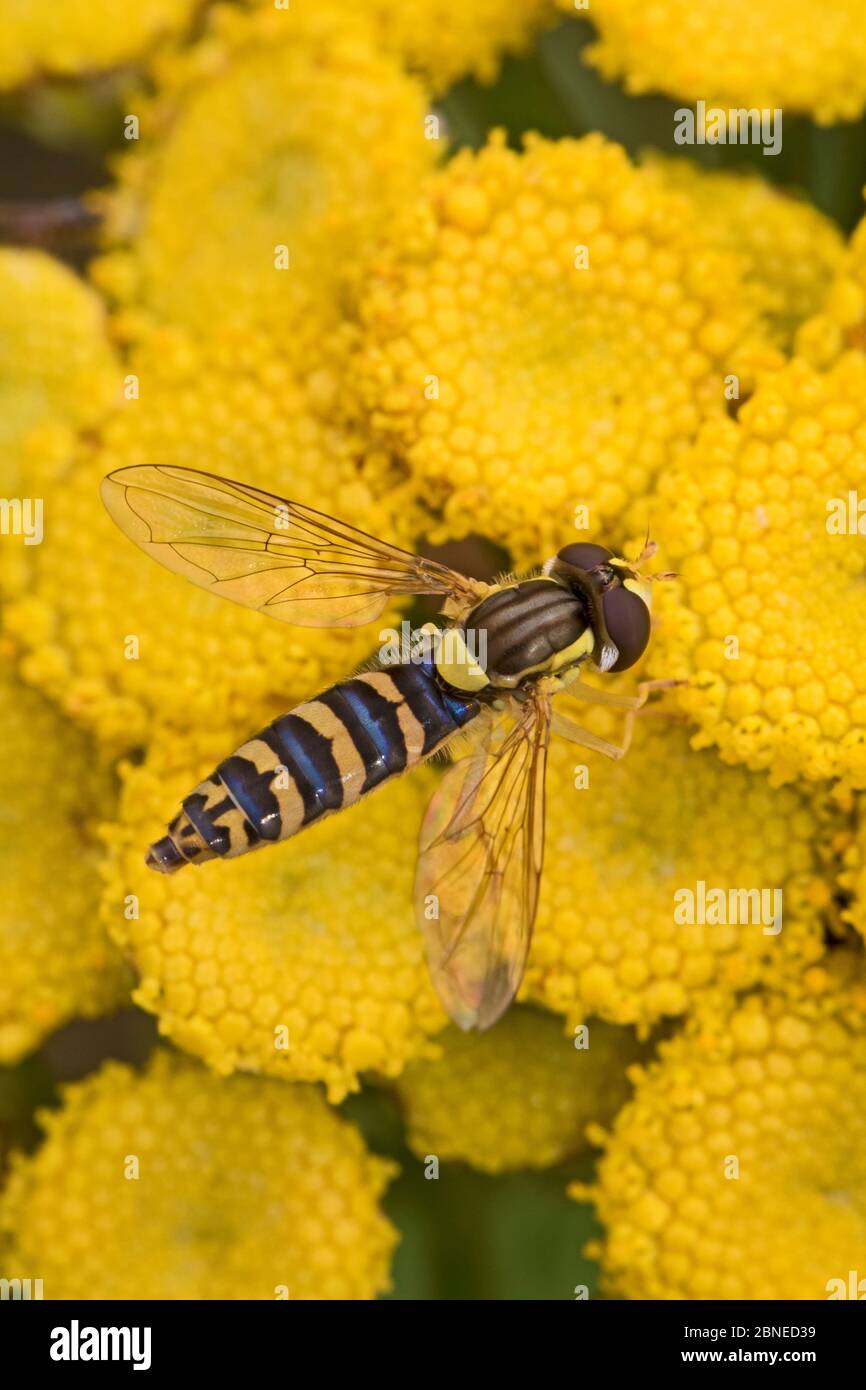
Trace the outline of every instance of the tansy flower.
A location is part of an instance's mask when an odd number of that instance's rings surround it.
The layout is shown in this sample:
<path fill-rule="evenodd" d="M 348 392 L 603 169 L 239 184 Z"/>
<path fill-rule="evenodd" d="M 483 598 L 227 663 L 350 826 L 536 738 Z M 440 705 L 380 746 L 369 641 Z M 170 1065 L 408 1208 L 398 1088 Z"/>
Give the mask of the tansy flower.
<path fill-rule="evenodd" d="M 118 6 L 115 0 L 64 0 L 60 3 L 31 4 L 17 0 L 0 0 L 0 87 L 16 86 L 44 73 L 69 76 L 118 65 L 138 58 L 160 38 L 186 28 L 200 0 L 137 0 L 133 6 Z"/>
<path fill-rule="evenodd" d="M 648 486 L 659 467 L 693 437 L 702 418 L 725 411 L 725 375 L 759 356 L 773 362 L 774 354 L 743 343 L 755 329 L 755 316 L 732 259 L 712 248 L 686 197 L 670 190 L 657 172 L 633 168 L 623 150 L 596 135 L 553 143 L 528 136 L 523 154 L 507 149 L 500 134 L 479 154 L 461 151 L 393 230 L 365 298 L 358 384 L 377 434 L 402 450 L 444 518 L 437 535 L 482 531 L 527 558 L 577 524 L 598 532 Z"/>
<path fill-rule="evenodd" d="M 161 1032 L 223 1073 L 241 1068 L 292 1079 L 324 1081 L 333 1102 L 357 1087 L 358 1072 L 371 1069 L 393 1077 L 410 1058 L 425 1054 L 425 1039 L 447 1021 L 430 984 L 411 900 L 421 816 L 432 788 L 428 773 L 417 772 L 285 844 L 225 864 L 211 863 L 166 880 L 145 867 L 144 852 L 199 780 L 233 748 L 213 739 L 207 748 L 200 738 L 194 761 L 184 738 L 160 736 L 141 766 L 127 769 L 120 822 L 109 831 L 110 858 L 103 916 L 109 931 L 130 956 L 141 978 L 134 1000 L 159 1017 Z"/>
<path fill-rule="evenodd" d="M 642 0 L 592 0 L 591 17 L 600 39 L 586 50 L 586 57 L 607 79 L 622 79 L 629 94 L 661 91 L 672 97 L 735 108 L 784 108 L 784 114 L 809 113 L 821 124 L 857 120 L 866 106 L 866 39 L 859 0 L 826 0 L 817 23 L 815 9 L 809 0 L 734 0 L 722 7 L 695 5 L 689 0 L 656 0 L 649 6 Z M 573 0 L 557 0 L 561 9 L 574 14 Z"/>
<path fill-rule="evenodd" d="M 41 251 L 0 248 L 0 490 L 8 499 L 32 484 L 44 484 L 69 446 L 75 428 L 94 424 L 119 392 L 121 381 L 108 341 L 105 312 L 97 295 L 66 267 Z M 37 439 L 30 437 L 38 427 Z"/>
<path fill-rule="evenodd" d="M 667 563 L 682 576 L 677 583 L 656 586 L 661 620 L 649 657 L 654 673 L 691 680 L 679 701 L 698 726 L 697 746 L 716 745 L 725 760 L 769 771 L 774 781 L 844 777 L 851 786 L 866 786 L 866 599 L 862 585 L 866 560 L 858 520 L 856 491 L 866 475 L 866 358 L 852 352 L 824 375 L 798 360 L 763 383 L 734 420 L 709 423 L 680 466 L 662 475 L 652 511 Z"/>
<path fill-rule="evenodd" d="M 382 1213 L 378 1202 L 395 1166 L 368 1153 L 357 1130 L 336 1116 L 316 1090 L 254 1078 L 220 1079 L 174 1054 L 157 1053 L 143 1075 L 115 1062 L 65 1091 L 62 1109 L 41 1114 L 46 1140 L 32 1156 L 17 1158 L 0 1209 L 0 1221 L 11 1236 L 2 1273 L 39 1270 L 47 1299 L 369 1299 L 388 1287 L 388 1269 L 397 1234 Z"/>
<path fill-rule="evenodd" d="M 788 348 L 797 325 L 821 308 L 831 281 L 841 269 L 846 249 L 838 228 L 816 208 L 754 174 L 704 170 L 692 160 L 651 155 L 645 163 L 659 171 L 670 186 L 688 195 L 706 232 L 719 248 L 740 258 L 744 285 L 776 342 Z"/>
<path fill-rule="evenodd" d="M 166 58 L 155 70 L 156 97 L 141 109 L 141 143 L 118 165 L 119 187 L 107 198 L 108 238 L 131 243 L 94 269 L 99 283 L 120 299 L 207 334 L 213 323 L 235 318 L 260 330 L 267 324 L 279 344 L 274 354 L 308 366 L 340 324 L 346 287 L 360 275 L 365 251 L 435 160 L 443 145 L 425 137 L 426 100 L 419 84 L 379 51 L 364 19 L 332 6 L 293 5 L 287 10 L 268 8 L 252 13 L 218 7 L 211 30 L 199 45 Z"/>
<path fill-rule="evenodd" d="M 607 1232 L 600 1253 L 608 1293 L 630 1299 L 819 1299 L 848 1296 L 849 1270 L 861 1269 L 866 1238 L 866 1008 L 862 955 L 842 951 L 777 992 L 756 993 L 740 1003 L 728 997 L 689 1023 L 682 1034 L 659 1048 L 659 1060 L 635 1072 L 636 1093 L 619 1115 L 609 1136 L 594 1135 L 605 1148 L 596 1189 L 572 1188 L 572 1196 L 593 1199 Z"/>
<path fill-rule="evenodd" d="M 215 323 L 202 339 L 169 328 L 152 332 L 126 365 L 131 396 L 104 421 L 99 442 L 82 446 L 56 489 L 45 501 L 45 543 L 28 549 L 20 596 L 4 615 L 6 628 L 24 648 L 23 673 L 112 747 L 128 748 L 144 741 L 155 717 L 181 728 L 223 729 L 228 742 L 351 670 L 376 644 L 376 629 L 330 631 L 294 628 L 205 593 L 159 566 L 120 533 L 103 508 L 98 491 L 102 476 L 116 468 L 137 463 L 179 464 L 237 478 L 330 511 L 370 531 L 392 536 L 395 517 L 409 517 L 388 462 L 326 419 L 338 393 L 333 376 L 321 370 L 303 381 L 277 356 L 269 340 Z"/>
<path fill-rule="evenodd" d="M 6 660 L 0 667 L 0 724 L 3 730 L 4 757 L 0 761 L 0 879 L 4 886 L 0 903 L 0 1063 L 12 1063 L 39 1044 L 46 1035 L 73 1016 L 96 1016 L 119 1006 L 128 997 L 129 981 L 119 954 L 104 933 L 98 918 L 100 851 L 96 836 L 97 821 L 112 814 L 116 797 L 112 778 L 98 768 L 95 753 L 85 735 L 58 716 L 42 697 L 14 680 Z"/>
<path fill-rule="evenodd" d="M 819 811 L 797 790 L 772 790 L 764 777 L 723 766 L 716 756 L 691 752 L 687 731 L 665 716 L 641 715 L 628 756 L 618 764 L 554 738 L 548 764 L 545 862 L 535 936 L 527 973 L 527 996 L 565 1014 L 573 1025 L 596 1013 L 610 1022 L 648 1025 L 663 1016 L 684 1013 L 710 985 L 738 989 L 762 979 L 783 959 L 808 962 L 822 953 L 821 932 L 815 914 L 831 894 L 819 875 L 818 843 L 826 837 Z M 731 890 L 764 889 L 763 898 L 755 897 L 728 912 Z M 576 707 L 567 713 L 606 736 L 614 733 Z M 710 890 L 724 890 L 725 912 L 720 916 L 707 906 Z"/>
<path fill-rule="evenodd" d="M 398 1080 L 397 1093 L 405 1109 L 409 1146 L 420 1159 L 461 1160 L 489 1173 L 550 1166 L 582 1151 L 586 1147 L 585 1128 L 589 1121 L 609 1122 L 630 1093 L 625 1069 L 643 1053 L 631 1030 L 613 1028 L 597 1021 L 564 1034 L 561 1020 L 531 1009 L 515 1007 L 488 1033 L 463 1033 L 451 1026 L 440 1038 L 442 1054 L 438 1060 L 413 1062 Z"/>

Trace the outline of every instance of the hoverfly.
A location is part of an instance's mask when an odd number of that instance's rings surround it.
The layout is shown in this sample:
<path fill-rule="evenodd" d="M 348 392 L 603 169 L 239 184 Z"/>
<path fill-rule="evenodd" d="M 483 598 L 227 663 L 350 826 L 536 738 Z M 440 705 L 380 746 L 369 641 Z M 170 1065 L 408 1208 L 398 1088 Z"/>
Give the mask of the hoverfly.
<path fill-rule="evenodd" d="M 600 672 L 622 672 L 641 658 L 650 637 L 650 578 L 639 570 L 652 545 L 632 564 L 594 543 L 569 543 L 534 576 L 491 584 L 475 581 L 438 562 L 414 555 L 317 511 L 239 482 L 176 466 L 133 466 L 109 474 L 100 487 L 106 507 L 121 530 L 151 556 L 201 587 L 291 624 L 314 627 L 354 627 L 376 619 L 394 595 L 436 595 L 447 627 L 431 631 L 448 640 L 413 658 L 364 670 L 284 714 L 237 749 L 185 798 L 166 835 L 147 850 L 147 865 L 165 874 L 216 858 L 228 859 L 294 835 L 323 816 L 352 805 L 372 790 L 470 733 L 470 751 L 453 763 L 434 794 L 422 825 L 415 897 L 433 982 L 451 1018 L 463 1029 L 492 1026 L 514 998 L 524 972 L 537 905 L 544 841 L 545 758 L 551 732 L 615 759 L 626 753 L 634 717 L 652 690 L 674 682 L 643 682 L 631 698 L 577 683 L 590 662 Z M 620 708 L 627 719 L 621 745 L 606 742 L 551 708 L 553 696 L 566 689 L 586 701 Z M 469 648 L 473 633 L 485 637 L 483 664 Z"/>

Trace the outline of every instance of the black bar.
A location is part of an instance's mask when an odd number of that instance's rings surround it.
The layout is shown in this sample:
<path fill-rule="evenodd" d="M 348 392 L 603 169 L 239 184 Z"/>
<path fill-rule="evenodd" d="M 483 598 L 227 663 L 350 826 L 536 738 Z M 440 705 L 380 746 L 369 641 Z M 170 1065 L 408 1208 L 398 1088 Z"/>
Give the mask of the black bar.
<path fill-rule="evenodd" d="M 0 1304 L 0 1341 L 4 1363 L 20 1372 L 33 1371 L 61 1379 L 82 1373 L 91 1379 L 102 1370 L 135 1376 L 134 1361 L 142 1363 L 138 1378 L 187 1371 L 218 1374 L 223 1381 L 233 1372 L 249 1376 L 256 1368 L 283 1369 L 289 1378 L 305 1378 L 303 1367 L 313 1355 L 322 1372 L 332 1373 L 335 1350 L 344 1348 L 348 1364 L 364 1375 L 414 1378 L 420 1366 L 398 1364 L 415 1343 L 407 1339 L 406 1309 L 390 1301 L 362 1308 L 347 1304 L 291 1302 L 63 1302 L 12 1300 Z M 501 1337 L 483 1336 L 485 1375 L 492 1375 L 498 1357 L 518 1356 L 517 1345 L 523 1340 L 533 1361 L 542 1349 L 531 1350 L 535 1320 L 543 1315 L 547 1330 L 574 1351 L 573 1378 L 634 1368 L 655 1377 L 676 1368 L 702 1370 L 703 1366 L 783 1368 L 804 1365 L 827 1381 L 828 1374 L 857 1365 L 866 1326 L 861 1309 L 838 1302 L 745 1302 L 717 1303 L 577 1301 L 551 1305 L 545 1315 L 537 1303 L 520 1314 Z M 490 1303 L 484 1312 L 473 1303 L 470 1322 L 460 1331 L 459 1304 L 443 1320 L 435 1306 L 422 1312 L 423 1370 L 428 1381 L 440 1355 L 444 1374 L 452 1372 L 458 1350 L 447 1330 L 456 1321 L 458 1336 L 471 1335 L 481 1358 L 479 1334 L 487 1319 L 501 1316 Z M 551 1342 L 542 1352 L 546 1365 L 558 1342 Z M 86 1359 L 92 1349 L 107 1354 L 105 1360 Z M 118 1336 L 102 1336 L 102 1329 L 118 1329 Z M 126 1360 L 111 1359 L 115 1348 Z M 62 1353 L 77 1359 L 55 1359 Z"/>

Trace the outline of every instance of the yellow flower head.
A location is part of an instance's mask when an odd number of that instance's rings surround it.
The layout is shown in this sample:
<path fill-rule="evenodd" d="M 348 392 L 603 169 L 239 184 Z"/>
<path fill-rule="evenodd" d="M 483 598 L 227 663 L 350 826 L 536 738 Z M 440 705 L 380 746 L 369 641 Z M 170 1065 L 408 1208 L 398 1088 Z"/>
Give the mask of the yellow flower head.
<path fill-rule="evenodd" d="M 662 463 L 691 439 L 703 417 L 724 411 L 724 381 L 756 320 L 732 260 L 713 249 L 684 196 L 669 190 L 658 173 L 633 167 L 622 149 L 593 134 L 580 141 L 528 138 L 524 153 L 515 153 L 496 135 L 481 153 L 460 152 L 394 230 L 364 302 L 359 384 L 376 432 L 403 450 L 434 504 L 444 507 L 443 535 L 479 531 L 537 559 L 540 539 L 558 537 L 578 523 L 597 533 L 648 485 Z"/>
<path fill-rule="evenodd" d="M 592 0 L 591 16 L 600 37 L 585 53 L 606 79 L 623 79 L 627 91 L 635 95 L 657 90 L 674 97 L 729 108 L 784 108 L 784 115 L 809 112 L 820 124 L 857 120 L 866 106 L 866 39 L 859 0 L 827 0 L 818 17 L 811 0 L 731 0 L 723 6 L 698 5 L 686 0 Z M 574 14 L 573 0 L 558 0 L 559 7 Z"/>
<path fill-rule="evenodd" d="M 388 1287 L 388 1269 L 397 1234 L 380 1210 L 379 1199 L 395 1168 L 368 1153 L 357 1130 L 336 1116 L 316 1090 L 254 1078 L 220 1079 L 171 1053 L 157 1053 L 143 1075 L 115 1062 L 65 1091 L 63 1108 L 41 1116 L 47 1138 L 34 1155 L 17 1159 L 0 1210 L 0 1223 L 11 1235 L 2 1273 L 39 1270 L 46 1299 L 369 1299 Z"/>
<path fill-rule="evenodd" d="M 119 391 L 120 383 L 106 333 L 105 312 L 97 296 L 69 269 L 41 251 L 1 248 L 0 253 L 0 490 L 5 498 L 19 494 L 24 487 L 45 482 L 56 464 L 58 435 L 67 449 L 74 429 L 94 423 Z M 34 442 L 30 435 L 39 426 L 38 437 Z"/>
<path fill-rule="evenodd" d="M 116 0 L 64 0 L 60 3 L 30 3 L 26 0 L 0 0 L 0 87 L 13 87 L 45 72 L 67 76 L 118 65 L 136 59 L 162 37 L 185 29 L 198 5 L 198 0 L 136 0 L 133 6 L 118 5 Z"/>
<path fill-rule="evenodd" d="M 628 756 L 617 764 L 555 739 L 551 747 L 548 770 L 545 863 L 537 923 L 527 975 L 527 996 L 566 1014 L 572 1024 L 596 1013 L 610 1022 L 649 1025 L 662 1016 L 684 1013 L 708 987 L 743 988 L 763 978 L 782 960 L 811 961 L 823 950 L 814 908 L 825 903 L 830 891 L 818 877 L 817 841 L 823 836 L 820 817 L 804 796 L 792 789 L 772 790 L 763 777 L 723 766 L 714 755 L 692 753 L 686 731 L 666 718 L 641 715 Z M 747 899 L 731 899 L 731 890 L 766 890 Z M 711 890 L 724 890 L 724 912 L 719 909 L 722 898 L 707 899 Z M 587 725 L 580 706 L 572 713 Z M 777 932 L 775 918 L 781 907 L 781 927 Z"/>
<path fill-rule="evenodd" d="M 838 951 L 826 969 L 816 968 L 778 992 L 758 993 L 739 1003 L 729 997 L 691 1022 L 682 1034 L 659 1048 L 659 1058 L 637 1079 L 635 1095 L 616 1119 L 611 1136 L 596 1135 L 605 1148 L 595 1190 L 571 1189 L 578 1199 L 593 1198 L 607 1234 L 600 1253 L 608 1292 L 630 1299 L 819 1299 L 845 1297 L 851 1268 L 861 1270 L 866 1231 L 866 1011 L 862 955 Z"/>
<path fill-rule="evenodd" d="M 143 765 L 127 771 L 120 823 L 109 832 L 111 852 L 103 917 L 110 932 L 131 956 L 141 978 L 135 1001 L 159 1016 L 161 1031 L 223 1073 L 242 1068 L 291 1079 L 324 1081 L 334 1102 L 356 1087 L 358 1073 L 369 1069 L 396 1076 L 408 1059 L 425 1053 L 425 1039 L 447 1021 L 430 984 L 412 903 L 417 837 L 431 781 L 422 771 L 381 790 L 351 811 L 347 811 L 285 844 L 226 864 L 213 863 L 166 880 L 144 866 L 144 852 L 206 770 L 233 750 L 213 740 L 195 764 L 184 739 L 157 739 Z M 137 916 L 127 911 L 128 895 L 135 895 Z"/>
<path fill-rule="evenodd" d="M 490 1173 L 551 1166 L 586 1148 L 585 1129 L 590 1121 L 609 1123 L 630 1092 L 625 1069 L 643 1053 L 632 1032 L 597 1022 L 565 1034 L 560 1020 L 532 1009 L 513 1008 L 494 1029 L 482 1034 L 461 1032 L 452 1026 L 442 1035 L 440 1059 L 412 1063 L 397 1082 L 397 1093 L 405 1109 L 409 1146 L 420 1159 L 459 1160 Z"/>
<path fill-rule="evenodd" d="M 94 752 L 84 734 L 61 718 L 40 696 L 17 683 L 5 662 L 0 669 L 0 722 L 5 750 L 0 765 L 0 930 L 0 1063 L 12 1063 L 37 1046 L 45 1036 L 72 1017 L 98 1015 L 118 1007 L 128 997 L 129 981 L 119 955 L 101 927 L 98 916 L 100 852 L 96 837 L 97 821 L 113 812 L 116 795 L 112 778 L 97 768 Z"/>
<path fill-rule="evenodd" d="M 45 502 L 44 544 L 28 548 L 20 596 L 5 614 L 5 627 L 25 649 L 24 673 L 112 747 L 128 748 L 144 741 L 155 718 L 182 728 L 224 729 L 228 741 L 350 671 L 375 645 L 376 631 L 296 629 L 210 595 L 161 568 L 119 532 L 103 508 L 98 491 L 102 477 L 117 467 L 147 462 L 195 467 L 252 483 L 332 512 L 372 532 L 392 535 L 394 515 L 406 514 L 385 457 L 367 452 L 356 438 L 326 420 L 337 390 L 332 376 L 319 370 L 302 380 L 275 355 L 271 341 L 217 324 L 201 340 L 169 328 L 153 332 L 132 358 L 126 379 L 137 393 L 105 420 L 97 447 L 84 447 Z M 388 498 L 387 511 L 375 498 Z"/>
<path fill-rule="evenodd" d="M 363 20 L 337 8 L 292 5 L 288 10 L 265 9 L 251 14 L 219 7 L 212 30 L 194 49 L 167 57 L 156 69 L 156 98 L 142 107 L 142 141 L 119 165 L 120 189 L 108 198 L 110 236 L 131 244 L 95 268 L 98 281 L 122 301 L 144 306 L 158 316 L 208 333 L 213 322 L 235 317 L 260 329 L 267 325 L 278 340 L 280 356 L 305 363 L 339 321 L 342 298 L 369 245 L 435 159 L 442 146 L 424 137 L 425 100 L 421 87 L 378 50 Z"/>
<path fill-rule="evenodd" d="M 845 252 L 844 241 L 837 227 L 820 211 L 805 201 L 789 194 L 755 174 L 705 170 L 691 160 L 653 155 L 645 163 L 660 172 L 668 185 L 688 195 L 707 234 L 721 250 L 740 258 L 744 286 L 778 345 L 787 348 L 798 325 L 821 308 L 831 282 L 842 266 Z"/>
<path fill-rule="evenodd" d="M 662 476 L 653 510 L 667 563 L 682 575 L 678 583 L 658 586 L 659 629 L 649 657 L 654 672 L 691 680 L 680 702 L 699 728 L 698 746 L 716 745 L 725 760 L 769 771 L 774 781 L 843 777 L 854 786 L 866 786 L 866 562 L 855 494 L 866 476 L 866 358 L 852 352 L 824 375 L 798 360 L 762 383 L 734 420 L 709 423 L 680 466 Z"/>

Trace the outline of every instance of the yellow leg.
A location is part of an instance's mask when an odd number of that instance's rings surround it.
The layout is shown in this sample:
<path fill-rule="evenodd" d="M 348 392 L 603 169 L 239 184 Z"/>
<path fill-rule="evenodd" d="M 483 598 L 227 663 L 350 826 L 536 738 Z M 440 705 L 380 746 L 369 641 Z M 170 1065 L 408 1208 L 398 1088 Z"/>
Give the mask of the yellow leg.
<path fill-rule="evenodd" d="M 587 703 L 597 705 L 636 711 L 643 707 L 651 693 L 657 690 L 668 689 L 687 684 L 684 680 L 663 679 L 643 682 L 638 685 L 636 694 L 629 696 L 617 694 L 586 685 L 579 681 L 568 687 L 568 695 Z"/>
<path fill-rule="evenodd" d="M 551 731 L 572 742 L 615 760 L 623 758 L 629 750 L 633 735 L 635 719 L 653 691 L 682 685 L 688 682 L 675 680 L 657 680 L 640 683 L 635 696 L 622 696 L 578 684 L 570 688 L 569 693 L 591 704 L 619 708 L 626 711 L 622 741 L 618 745 L 602 739 L 555 710 L 552 716 Z"/>
<path fill-rule="evenodd" d="M 606 741 L 589 732 L 554 709 L 551 720 L 551 732 L 560 736 L 571 742 L 613 759 L 618 759 L 625 755 L 619 746 Z"/>

